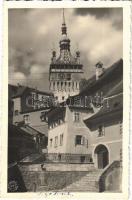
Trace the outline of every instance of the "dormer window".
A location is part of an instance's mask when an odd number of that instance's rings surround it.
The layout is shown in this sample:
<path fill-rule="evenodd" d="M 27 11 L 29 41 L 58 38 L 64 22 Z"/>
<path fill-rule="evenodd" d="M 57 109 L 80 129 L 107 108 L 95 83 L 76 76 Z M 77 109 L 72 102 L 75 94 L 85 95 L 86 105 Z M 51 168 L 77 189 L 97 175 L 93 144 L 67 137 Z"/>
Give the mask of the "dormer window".
<path fill-rule="evenodd" d="M 46 121 L 47 120 L 46 116 L 46 112 L 41 112 L 41 114 L 40 118 L 42 122 Z"/>
<path fill-rule="evenodd" d="M 30 118 L 29 114 L 27 114 L 23 116 L 24 122 L 25 124 L 29 124 L 30 122 Z"/>

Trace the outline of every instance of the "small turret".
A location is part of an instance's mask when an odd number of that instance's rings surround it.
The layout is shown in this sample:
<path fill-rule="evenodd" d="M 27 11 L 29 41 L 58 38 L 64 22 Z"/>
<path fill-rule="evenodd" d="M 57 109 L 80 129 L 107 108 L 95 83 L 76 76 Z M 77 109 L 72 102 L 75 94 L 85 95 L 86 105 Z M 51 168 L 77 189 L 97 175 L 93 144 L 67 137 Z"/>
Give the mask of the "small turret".
<path fill-rule="evenodd" d="M 56 51 L 54 49 L 52 52 L 52 57 L 51 60 L 53 64 L 56 60 Z"/>
<path fill-rule="evenodd" d="M 76 51 L 76 58 L 77 64 L 80 64 L 80 51 Z"/>
<path fill-rule="evenodd" d="M 76 53 L 76 57 L 80 57 L 80 51 L 77 51 Z"/>

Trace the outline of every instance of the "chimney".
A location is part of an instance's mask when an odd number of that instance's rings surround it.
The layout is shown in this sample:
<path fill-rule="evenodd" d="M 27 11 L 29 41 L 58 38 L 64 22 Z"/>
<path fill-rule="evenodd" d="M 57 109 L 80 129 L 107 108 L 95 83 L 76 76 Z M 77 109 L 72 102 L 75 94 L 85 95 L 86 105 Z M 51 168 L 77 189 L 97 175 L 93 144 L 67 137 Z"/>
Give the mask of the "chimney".
<path fill-rule="evenodd" d="M 99 61 L 95 66 L 96 66 L 96 79 L 97 81 L 104 72 L 103 63 Z"/>

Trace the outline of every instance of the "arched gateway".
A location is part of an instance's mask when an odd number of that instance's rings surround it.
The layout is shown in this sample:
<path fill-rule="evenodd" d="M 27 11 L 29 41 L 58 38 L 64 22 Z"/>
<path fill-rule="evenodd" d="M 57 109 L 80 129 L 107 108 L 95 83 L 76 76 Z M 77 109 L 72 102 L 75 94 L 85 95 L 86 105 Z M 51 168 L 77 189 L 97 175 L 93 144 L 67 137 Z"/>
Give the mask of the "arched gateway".
<path fill-rule="evenodd" d="M 99 169 L 105 168 L 109 163 L 109 153 L 107 147 L 101 144 L 99 145 L 95 148 L 95 149 L 94 153 L 96 158 L 97 166 Z"/>

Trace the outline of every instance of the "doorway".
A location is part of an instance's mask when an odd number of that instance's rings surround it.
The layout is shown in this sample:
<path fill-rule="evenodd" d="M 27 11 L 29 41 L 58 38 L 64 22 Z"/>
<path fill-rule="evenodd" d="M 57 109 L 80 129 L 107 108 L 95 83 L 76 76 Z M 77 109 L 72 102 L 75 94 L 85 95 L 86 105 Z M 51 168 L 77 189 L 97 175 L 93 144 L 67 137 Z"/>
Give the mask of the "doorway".
<path fill-rule="evenodd" d="M 106 167 L 109 163 L 109 153 L 107 148 L 105 147 L 107 146 L 102 145 L 98 145 L 95 150 L 95 152 L 97 160 L 97 167 L 100 169 L 102 169 Z"/>

